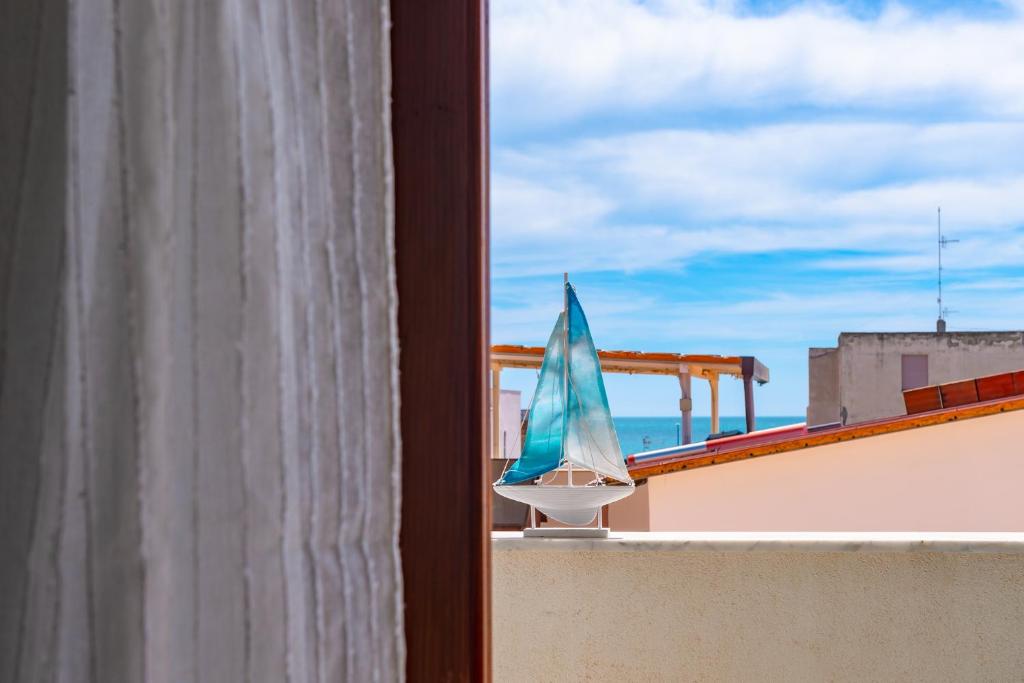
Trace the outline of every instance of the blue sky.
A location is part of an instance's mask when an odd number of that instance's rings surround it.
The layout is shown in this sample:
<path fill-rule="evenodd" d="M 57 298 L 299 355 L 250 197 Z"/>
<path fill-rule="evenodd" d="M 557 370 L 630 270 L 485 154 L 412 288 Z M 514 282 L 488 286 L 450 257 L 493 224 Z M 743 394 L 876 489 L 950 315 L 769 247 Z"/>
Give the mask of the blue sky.
<path fill-rule="evenodd" d="M 766 415 L 800 415 L 806 410 L 808 346 L 833 346 L 840 331 L 886 331 L 935 329 L 935 208 L 943 207 L 944 233 L 961 241 L 943 253 L 950 330 L 1024 329 L 1024 0 L 910 3 L 765 1 L 491 0 L 492 241 L 492 339 L 498 343 L 543 344 L 560 307 L 561 272 L 570 271 L 600 348 L 755 355 L 771 368 L 772 382 L 757 391 L 758 411 Z M 679 391 L 672 378 L 605 376 L 614 415 L 674 415 Z M 723 379 L 722 414 L 742 413 L 742 385 Z M 528 371 L 505 371 L 502 385 L 532 393 L 535 376 Z M 707 414 L 706 384 L 695 381 L 695 413 Z"/>

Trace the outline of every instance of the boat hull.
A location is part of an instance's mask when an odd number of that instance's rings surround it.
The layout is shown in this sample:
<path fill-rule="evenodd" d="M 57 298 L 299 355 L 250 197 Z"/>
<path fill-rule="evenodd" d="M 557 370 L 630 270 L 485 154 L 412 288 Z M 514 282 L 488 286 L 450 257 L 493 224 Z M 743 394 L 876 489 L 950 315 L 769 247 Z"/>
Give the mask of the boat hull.
<path fill-rule="evenodd" d="M 493 487 L 495 492 L 507 498 L 533 506 L 551 518 L 569 525 L 584 525 L 593 522 L 601 507 L 625 498 L 634 492 L 635 486 L 579 486 L 557 485 L 495 485 Z"/>

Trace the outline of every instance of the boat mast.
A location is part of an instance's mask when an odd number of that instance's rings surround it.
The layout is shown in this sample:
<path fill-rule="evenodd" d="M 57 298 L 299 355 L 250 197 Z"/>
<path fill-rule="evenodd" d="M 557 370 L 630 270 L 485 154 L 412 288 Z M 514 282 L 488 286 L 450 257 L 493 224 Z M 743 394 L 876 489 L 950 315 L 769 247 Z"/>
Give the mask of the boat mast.
<path fill-rule="evenodd" d="M 564 271 L 563 276 L 563 395 L 564 406 L 563 407 L 563 415 L 567 415 L 569 406 L 568 401 L 568 381 L 569 359 L 568 332 L 568 273 Z M 569 460 L 566 453 L 566 434 L 563 428 L 562 441 L 562 456 L 565 460 L 567 464 L 567 478 L 569 486 L 573 486 L 573 473 L 572 464 Z M 564 418 L 562 424 L 566 424 Z"/>

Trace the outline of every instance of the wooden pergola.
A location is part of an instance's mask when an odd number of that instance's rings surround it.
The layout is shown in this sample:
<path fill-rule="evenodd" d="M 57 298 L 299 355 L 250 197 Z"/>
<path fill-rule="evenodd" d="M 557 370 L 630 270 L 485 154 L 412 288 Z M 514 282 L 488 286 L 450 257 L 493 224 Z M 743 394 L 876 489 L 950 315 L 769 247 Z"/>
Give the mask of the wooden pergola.
<path fill-rule="evenodd" d="M 603 372 L 634 374 L 665 375 L 678 377 L 681 397 L 679 403 L 683 444 L 692 443 L 692 406 L 691 377 L 708 381 L 711 395 L 711 433 L 719 432 L 719 378 L 724 375 L 742 379 L 744 384 L 746 428 L 749 433 L 755 429 L 755 413 L 752 383 L 764 384 L 769 381 L 769 369 L 753 356 L 729 356 L 652 352 L 597 350 Z M 506 368 L 521 368 L 540 369 L 545 348 L 514 345 L 495 345 L 491 347 L 492 406 L 498 406 L 500 395 L 500 372 Z M 492 451 L 498 453 L 499 415 L 496 407 L 492 412 Z"/>

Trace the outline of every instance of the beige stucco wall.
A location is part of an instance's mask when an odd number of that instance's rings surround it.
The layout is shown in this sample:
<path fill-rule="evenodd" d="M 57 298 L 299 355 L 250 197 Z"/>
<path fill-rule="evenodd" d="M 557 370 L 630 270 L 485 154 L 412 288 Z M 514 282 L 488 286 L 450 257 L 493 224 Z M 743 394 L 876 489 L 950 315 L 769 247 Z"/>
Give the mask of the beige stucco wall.
<path fill-rule="evenodd" d="M 1024 667 L 1024 555 L 941 552 L 817 552 L 765 546 L 754 552 L 719 552 L 694 549 L 582 551 L 567 546 L 537 550 L 510 550 L 520 539 L 493 553 L 493 661 L 496 681 L 918 681 L 1019 680 Z"/>
<path fill-rule="evenodd" d="M 620 531 L 650 531 L 650 488 L 646 482 L 642 482 L 636 488 L 633 494 L 609 506 L 609 525 L 614 529 Z"/>
<path fill-rule="evenodd" d="M 1024 332 L 961 333 L 939 334 L 929 333 L 860 334 L 844 333 L 839 336 L 839 402 L 847 410 L 847 425 L 879 418 L 906 414 L 902 396 L 902 370 L 901 359 L 903 354 L 928 354 L 928 384 L 937 384 L 1016 370 L 1024 369 Z"/>
<path fill-rule="evenodd" d="M 650 478 L 646 484 L 651 530 L 795 530 L 1024 531 L 1024 504 L 1020 495 L 1024 474 L 1024 411 L 1015 411 L 691 470 Z M 610 513 L 612 528 L 637 529 L 633 524 L 618 526 L 615 504 Z"/>

